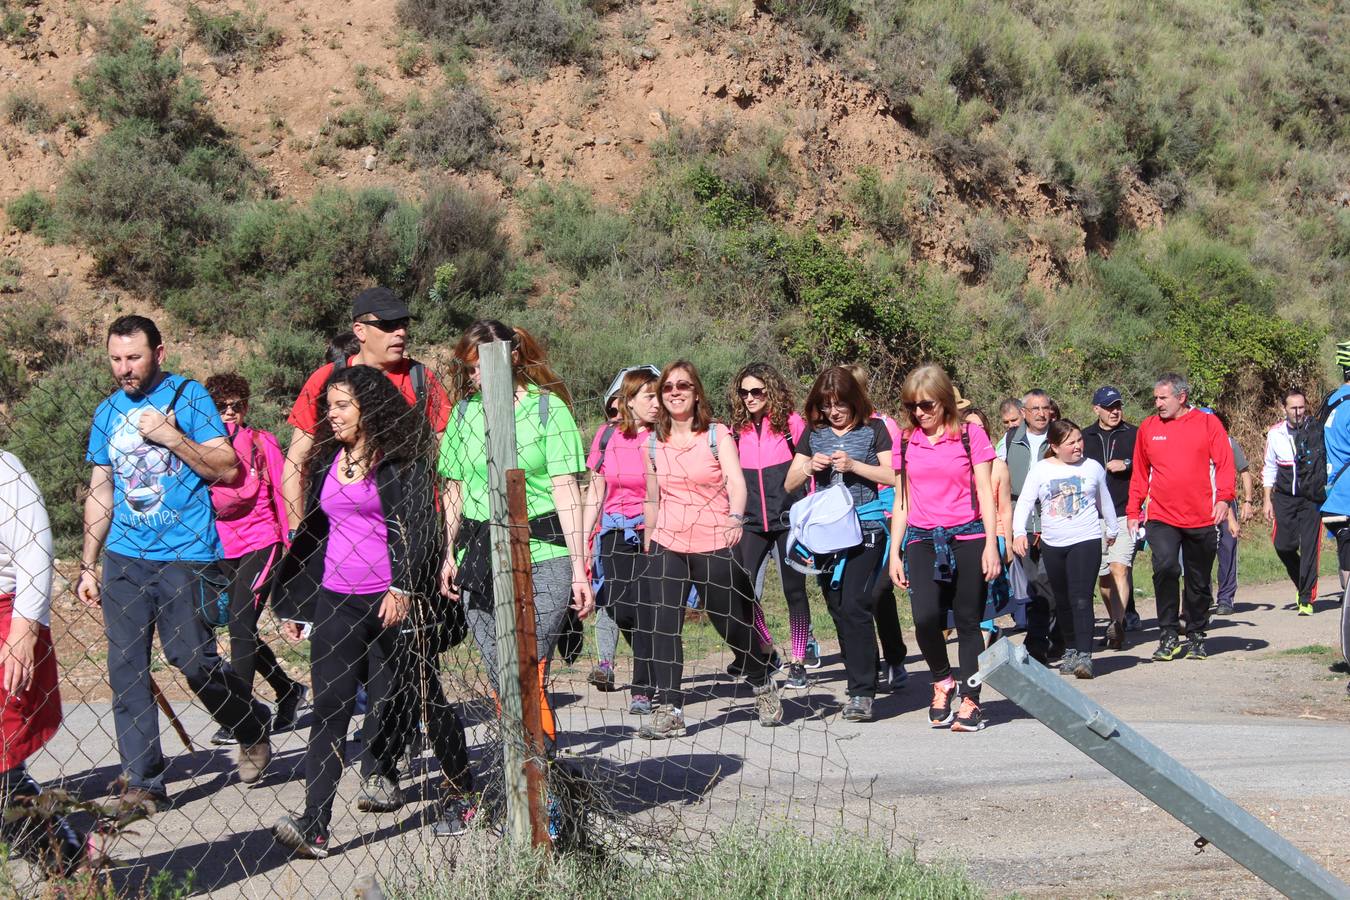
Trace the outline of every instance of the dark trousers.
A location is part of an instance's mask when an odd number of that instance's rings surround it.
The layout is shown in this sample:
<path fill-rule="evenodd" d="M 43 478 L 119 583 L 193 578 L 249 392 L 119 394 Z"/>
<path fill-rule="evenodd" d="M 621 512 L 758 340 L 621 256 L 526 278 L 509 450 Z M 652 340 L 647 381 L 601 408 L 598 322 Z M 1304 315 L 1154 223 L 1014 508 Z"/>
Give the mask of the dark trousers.
<path fill-rule="evenodd" d="M 899 619 L 894 585 L 886 571 L 882 571 L 874 588 L 875 598 L 875 620 L 877 636 L 880 642 L 882 654 L 888 666 L 903 665 L 907 656 L 907 649 Z"/>
<path fill-rule="evenodd" d="M 1184 608 L 1187 635 L 1204 637 L 1212 595 L 1211 574 L 1217 550 L 1217 533 L 1213 526 L 1185 529 L 1156 521 L 1148 521 L 1146 527 L 1147 541 L 1152 549 L 1153 579 L 1160 632 L 1177 636 L 1182 608 L 1182 571 L 1184 563 Z"/>
<path fill-rule="evenodd" d="M 1276 518 L 1272 538 L 1276 552 L 1298 592 L 1298 600 L 1309 604 L 1316 599 L 1320 557 L 1321 523 L 1321 512 L 1318 505 L 1304 498 L 1274 491 L 1271 498 Z"/>
<path fill-rule="evenodd" d="M 604 584 L 600 598 L 611 612 L 618 629 L 631 648 L 635 649 L 634 634 L 638 626 L 642 592 L 642 581 L 648 559 L 640 544 L 631 544 L 623 540 L 623 529 L 617 529 L 605 533 L 600 540 L 600 553 L 604 570 Z M 635 652 L 633 673 L 631 681 L 634 693 L 648 694 L 651 690 L 648 660 Z"/>
<path fill-rule="evenodd" d="M 1226 522 L 1217 525 L 1217 547 L 1218 571 L 1217 600 L 1219 604 L 1233 605 L 1238 582 L 1238 565 L 1239 541 L 1231 532 Z M 1230 504 L 1236 513 L 1236 504 Z"/>
<path fill-rule="evenodd" d="M 1072 648 L 1081 653 L 1091 653 L 1094 627 L 1094 614 L 1093 603 L 1096 590 L 1097 576 L 1101 563 L 1101 539 L 1094 539 L 1065 547 L 1043 546 L 1042 561 L 1054 594 L 1059 632 L 1065 648 Z M 1126 535 L 1117 539 L 1129 539 Z"/>
<path fill-rule="evenodd" d="M 644 582 L 634 656 L 648 658 L 654 701 L 680 707 L 684 705 L 682 632 L 685 606 L 691 587 L 697 588 L 702 604 L 714 626 L 733 653 L 735 664 L 751 684 L 760 685 L 769 680 L 769 655 L 758 646 L 753 627 L 751 586 L 749 576 L 728 548 L 708 553 L 678 553 L 654 543 Z"/>
<path fill-rule="evenodd" d="M 1043 562 L 1044 547 L 1039 534 L 1028 534 L 1028 554 L 1019 560 L 1028 584 L 1028 602 L 1026 607 L 1027 629 L 1024 645 L 1033 657 L 1044 663 L 1060 649 L 1060 636 L 1055 627 L 1056 622 L 1054 592 Z"/>
<path fill-rule="evenodd" d="M 271 686 L 279 701 L 299 686 L 284 671 L 270 647 L 259 639 L 258 624 L 263 607 L 252 587 L 270 560 L 274 562 L 281 552 L 281 546 L 277 545 L 250 552 L 239 558 L 221 560 L 219 565 L 230 584 L 230 615 L 229 626 L 231 666 L 251 690 L 256 672 Z"/>
<path fill-rule="evenodd" d="M 377 613 L 383 594 L 341 595 L 324 589 L 318 599 L 311 641 L 311 675 L 313 687 L 313 722 L 305 758 L 306 792 L 305 814 L 325 829 L 330 821 L 333 802 L 345 762 L 344 748 L 356 695 L 362 660 L 367 664 L 367 688 L 373 704 L 396 697 L 396 686 L 406 678 L 406 669 L 399 669 L 412 657 L 401 644 L 398 627 L 384 628 Z M 390 754 L 387 742 L 397 740 L 393 728 L 382 729 L 373 725 L 366 730 L 367 736 L 386 742 L 365 748 L 372 759 L 385 760 Z M 379 720 L 378 713 L 369 717 L 370 723 Z"/>
<path fill-rule="evenodd" d="M 788 557 L 788 529 L 771 532 L 745 531 L 741 540 L 734 549 L 735 553 L 745 570 L 753 578 L 759 573 L 766 557 L 776 548 L 779 575 L 789 615 L 790 622 L 804 623 L 809 631 L 811 615 L 805 575 L 785 563 Z"/>
<path fill-rule="evenodd" d="M 936 683 L 952 675 L 944 634 L 947 609 L 952 611 L 958 636 L 958 655 L 962 677 L 967 678 L 978 670 L 978 656 L 984 649 L 984 639 L 980 624 L 985 609 L 986 587 L 981 562 L 984 540 L 951 541 L 957 569 L 951 582 L 940 582 L 933 579 L 935 556 L 932 541 L 913 541 L 904 548 L 904 557 L 907 567 L 916 641 Z M 978 702 L 979 688 L 964 688 L 963 692 Z"/>
<path fill-rule="evenodd" d="M 439 658 L 421 645 L 414 635 L 404 632 L 398 639 L 399 660 L 388 682 L 388 694 L 380 694 L 373 682 L 370 694 L 370 712 L 363 727 L 363 737 L 368 751 L 362 758 L 362 777 L 379 774 L 395 781 L 399 779 L 399 760 L 415 733 L 419 721 L 424 722 L 450 794 L 468 793 L 473 787 L 465 728 L 456 708 L 445 695 L 441 681 Z"/>
<path fill-rule="evenodd" d="M 849 697 L 875 698 L 877 687 L 877 644 L 875 636 L 876 593 L 874 580 L 879 577 L 878 568 L 885 550 L 885 533 L 881 531 L 864 532 L 862 544 L 847 551 L 844 571 L 837 587 L 831 587 L 832 576 L 829 571 L 818 578 L 829 612 L 835 624 L 847 676 L 847 692 Z"/>
<path fill-rule="evenodd" d="M 232 731 L 242 746 L 266 740 L 269 721 L 267 708 L 252 701 L 250 689 L 217 653 L 215 636 L 198 612 L 204 563 L 168 562 L 131 558 L 108 552 L 103 561 L 102 609 L 108 641 L 108 675 L 113 694 L 114 722 L 122 768 L 130 787 L 163 791 L 164 760 L 159 738 L 160 724 L 151 686 L 150 658 L 156 630 L 167 661 L 182 673 L 193 692 L 218 724 Z"/>

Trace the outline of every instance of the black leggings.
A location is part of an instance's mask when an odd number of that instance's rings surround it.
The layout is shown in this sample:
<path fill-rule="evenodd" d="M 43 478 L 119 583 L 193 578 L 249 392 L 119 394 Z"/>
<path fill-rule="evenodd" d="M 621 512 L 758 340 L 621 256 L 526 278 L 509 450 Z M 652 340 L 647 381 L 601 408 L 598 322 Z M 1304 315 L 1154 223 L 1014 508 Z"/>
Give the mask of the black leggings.
<path fill-rule="evenodd" d="M 366 778 L 374 772 L 397 781 L 399 776 L 398 763 L 405 748 L 414 735 L 418 722 L 424 722 L 435 754 L 439 762 L 450 794 L 468 793 L 473 787 L 465 729 L 456 709 L 445 695 L 441 681 L 439 657 L 418 645 L 418 638 L 405 632 L 400 639 L 400 652 L 411 657 L 411 661 L 399 666 L 392 696 L 370 693 L 371 713 L 367 718 L 363 733 L 368 752 L 363 756 L 362 773 Z"/>
<path fill-rule="evenodd" d="M 787 605 L 789 619 L 792 660 L 801 660 L 804 656 L 811 626 L 811 615 L 804 574 L 787 565 L 785 561 L 788 557 L 787 529 L 773 532 L 762 532 L 746 530 L 735 548 L 735 554 L 753 581 L 769 552 L 776 547 L 780 579 Z"/>
<path fill-rule="evenodd" d="M 228 630 L 230 641 L 231 665 L 251 691 L 256 671 L 270 685 L 280 701 L 299 685 L 287 675 L 269 646 L 259 638 L 258 623 L 263 610 L 253 586 L 274 553 L 278 560 L 283 549 L 279 544 L 253 551 L 235 559 L 222 559 L 218 564 L 229 581 L 230 606 Z"/>
<path fill-rule="evenodd" d="M 624 540 L 624 529 L 614 529 L 603 534 L 600 539 L 600 555 L 604 571 L 604 583 L 600 600 L 610 609 L 621 634 L 633 646 L 633 633 L 637 626 L 643 574 L 646 568 L 647 556 L 643 553 L 641 544 L 631 544 Z M 634 684 L 641 684 L 635 671 Z"/>
<path fill-rule="evenodd" d="M 882 654 L 888 666 L 904 665 L 907 655 L 907 649 L 899 619 L 897 602 L 894 585 L 888 576 L 887 572 L 883 570 L 878 578 L 875 588 L 875 616 L 877 636 L 880 642 Z"/>
<path fill-rule="evenodd" d="M 1094 627 L 1094 611 L 1093 606 L 1097 577 L 1101 562 L 1101 539 L 1094 539 L 1063 547 L 1042 545 L 1042 558 L 1054 597 L 1058 629 L 1065 647 L 1084 653 L 1091 653 Z M 1122 535 L 1116 539 L 1128 539 L 1127 535 Z"/>
<path fill-rule="evenodd" d="M 684 705 L 682 632 L 686 603 L 691 587 L 695 587 L 711 622 L 732 651 L 735 663 L 751 684 L 760 685 L 769 680 L 769 657 L 754 638 L 751 586 L 748 574 L 728 549 L 704 553 L 679 553 L 654 544 L 645 575 L 634 656 L 648 659 L 653 701 L 680 707 Z"/>
<path fill-rule="evenodd" d="M 837 589 L 830 586 L 832 576 L 829 571 L 818 578 L 829 611 L 836 627 L 847 676 L 847 692 L 849 697 L 874 697 L 877 689 L 877 645 L 875 634 L 876 589 L 872 579 L 879 577 L 878 568 L 885 550 L 885 533 L 881 531 L 865 532 L 862 544 L 847 551 L 845 569 Z"/>
<path fill-rule="evenodd" d="M 953 612 L 957 631 L 960 667 L 963 678 L 968 678 L 978 670 L 978 657 L 984 649 L 984 637 L 980 625 L 986 602 L 986 588 L 981 561 L 984 544 L 983 538 L 968 540 L 951 540 L 957 571 L 951 582 L 937 582 L 933 577 L 935 555 L 932 541 L 913 541 L 904 548 L 904 557 L 907 564 L 916 641 L 936 683 L 952 675 L 945 639 L 946 609 Z M 962 691 L 978 703 L 979 689 L 966 686 Z"/>

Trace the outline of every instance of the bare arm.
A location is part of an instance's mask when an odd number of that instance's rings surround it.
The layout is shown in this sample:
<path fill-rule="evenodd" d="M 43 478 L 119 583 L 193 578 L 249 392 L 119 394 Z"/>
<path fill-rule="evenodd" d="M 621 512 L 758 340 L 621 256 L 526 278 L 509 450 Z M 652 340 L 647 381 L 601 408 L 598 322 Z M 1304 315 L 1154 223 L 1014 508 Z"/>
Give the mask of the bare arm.
<path fill-rule="evenodd" d="M 460 524 L 463 505 L 462 485 L 458 481 L 448 480 L 443 483 L 442 497 L 441 495 L 446 537 L 446 553 L 441 572 L 441 591 L 443 595 L 455 600 L 459 599 L 459 590 L 455 582 L 458 571 L 454 548 Z"/>
<path fill-rule="evenodd" d="M 202 443 L 191 440 L 177 427 L 175 415 L 171 412 L 167 415 L 152 407 L 142 410 L 138 420 L 138 428 L 143 438 L 166 448 L 175 455 L 195 473 L 209 483 L 232 481 L 238 474 L 237 457 L 228 437 L 215 437 Z"/>
<path fill-rule="evenodd" d="M 785 478 L 785 489 L 788 493 L 792 493 L 805 484 L 810 477 L 812 465 L 812 457 L 796 453 L 793 458 Z"/>
<path fill-rule="evenodd" d="M 607 485 L 605 477 L 599 472 L 591 471 L 586 494 L 582 525 L 582 534 L 586 541 L 590 542 L 590 537 L 594 532 L 607 492 Z"/>
<path fill-rule="evenodd" d="M 1002 565 L 998 550 L 995 526 L 997 515 L 992 487 L 991 472 L 993 465 L 989 462 L 983 462 L 975 465 L 974 470 L 976 488 L 981 517 L 985 531 L 985 545 L 982 557 L 982 567 L 985 581 L 992 581 L 1000 574 Z"/>
<path fill-rule="evenodd" d="M 304 511 L 303 489 L 301 475 L 303 464 L 314 443 L 312 436 L 299 428 L 295 428 L 285 456 L 281 492 L 286 505 L 288 518 L 292 528 L 297 527 L 302 520 Z"/>
<path fill-rule="evenodd" d="M 888 569 L 892 581 L 898 588 L 908 588 L 908 579 L 903 568 L 903 539 L 907 526 L 907 491 L 902 487 L 897 488 L 892 508 L 890 549 Z"/>
<path fill-rule="evenodd" d="M 582 527 L 584 512 L 579 484 L 575 475 L 570 474 L 552 477 L 554 500 L 572 565 L 572 579 L 573 607 L 583 619 L 594 608 L 594 598 L 586 568 L 586 543 Z"/>
<path fill-rule="evenodd" d="M 100 586 L 96 571 L 102 549 L 111 525 L 114 497 L 113 481 L 110 467 L 96 465 L 93 470 L 89 491 L 85 501 L 83 514 L 84 526 L 83 546 L 81 556 L 81 573 L 77 588 L 77 595 L 81 601 L 90 606 L 101 605 Z"/>
<path fill-rule="evenodd" d="M 652 535 L 655 529 L 659 511 L 659 486 L 656 473 L 652 463 L 649 459 L 647 463 L 646 488 L 646 496 L 644 500 L 644 513 L 643 546 L 644 552 L 650 551 Z"/>

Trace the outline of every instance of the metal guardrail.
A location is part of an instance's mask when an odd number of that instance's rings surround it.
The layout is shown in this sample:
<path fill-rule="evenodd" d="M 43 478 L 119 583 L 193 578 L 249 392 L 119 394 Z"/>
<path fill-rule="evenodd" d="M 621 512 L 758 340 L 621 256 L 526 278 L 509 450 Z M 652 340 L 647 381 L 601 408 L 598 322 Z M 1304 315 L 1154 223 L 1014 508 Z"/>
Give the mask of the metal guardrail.
<path fill-rule="evenodd" d="M 1278 891 L 1290 898 L 1350 898 L 1350 888 L 1229 798 L 1077 690 L 1064 679 L 1031 658 L 1024 647 L 1003 638 L 979 656 L 980 669 L 970 681 L 992 687 L 1133 788 Z"/>

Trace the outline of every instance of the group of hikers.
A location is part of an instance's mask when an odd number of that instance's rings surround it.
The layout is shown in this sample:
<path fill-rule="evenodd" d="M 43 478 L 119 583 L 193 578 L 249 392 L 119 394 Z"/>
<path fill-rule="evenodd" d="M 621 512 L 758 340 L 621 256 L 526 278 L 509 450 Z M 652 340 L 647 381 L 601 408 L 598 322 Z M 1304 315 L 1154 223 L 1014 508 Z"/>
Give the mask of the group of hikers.
<path fill-rule="evenodd" d="M 930 726 L 966 734 L 986 727 L 979 688 L 966 682 L 1002 616 L 1013 615 L 1033 658 L 1077 678 L 1092 678 L 1094 651 L 1122 649 L 1139 624 L 1130 572 L 1137 548 L 1150 546 L 1160 639 L 1153 660 L 1204 659 L 1210 616 L 1232 614 L 1237 533 L 1255 511 L 1252 478 L 1221 417 L 1193 405 L 1185 378 L 1164 373 L 1152 388 L 1155 412 L 1136 427 L 1124 421 L 1122 393 L 1106 385 L 1091 396 L 1096 421 L 1080 428 L 1040 389 L 1000 404 L 998 442 L 989 416 L 969 403 L 942 367 L 923 364 L 904 378 L 896 417 L 877 410 L 861 367 L 833 365 L 818 374 L 799 406 L 791 383 L 767 363 L 748 364 L 731 381 L 725 405 L 709 397 L 693 362 L 632 366 L 619 372 L 603 399 L 605 419 L 586 449 L 569 392 L 532 334 L 492 320 L 473 323 L 455 346 L 447 382 L 408 355 L 410 311 L 392 291 L 376 286 L 354 298 L 351 330 L 333 340 L 328 362 L 309 375 L 289 414 L 290 443 L 249 424 L 250 383 L 231 371 L 197 382 L 164 370 L 165 342 L 152 320 L 128 314 L 110 324 L 106 349 L 117 388 L 94 413 L 77 598 L 103 612 L 121 774 L 111 788 L 114 810 L 152 814 L 169 806 L 151 663 L 153 636 L 219 727 L 213 742 L 236 745 L 239 781 L 257 783 L 271 761 L 271 733 L 293 728 L 312 690 L 304 808 L 272 826 L 277 840 L 303 857 L 325 858 L 350 721 L 363 696 L 360 810 L 394 811 L 404 803 L 399 762 L 423 726 L 443 774 L 433 835 L 463 834 L 478 807 L 465 727 L 442 686 L 438 660 L 457 641 L 471 634 L 493 687 L 497 676 L 487 437 L 478 347 L 497 341 L 510 345 L 517 458 L 525 483 L 542 731 L 551 754 L 559 733 L 547 692 L 550 659 L 570 623 L 596 612 L 597 662 L 588 679 L 599 691 L 619 690 L 619 638 L 630 646 L 629 706 L 644 740 L 686 735 L 683 631 L 691 604 L 702 609 L 731 654 L 728 673 L 748 688 L 760 727 L 783 723 L 783 692 L 807 689 L 823 654 L 813 632 L 807 579 L 815 577 L 835 629 L 845 681 L 841 718 L 868 723 L 878 691 L 901 689 L 909 677 L 895 589 L 908 592 L 915 640 L 931 677 Z M 62 720 L 49 621 L 54 552 L 42 495 L 19 459 L 0 450 L 0 661 L 0 783 L 8 807 L 40 793 L 24 761 L 54 735 Z M 1350 566 L 1350 422 L 1350 341 L 1337 347 L 1346 381 L 1316 414 L 1303 393 L 1290 389 L 1265 451 L 1263 504 L 1304 614 L 1312 612 L 1322 529 L 1336 536 L 1343 587 Z M 42 824 L 6 815 L 5 840 L 57 867 L 79 864 L 84 840 L 60 818 Z M 260 613 L 269 605 L 290 641 L 309 640 L 310 687 L 292 679 L 259 633 Z M 760 601 L 771 557 L 787 604 L 787 642 L 775 641 Z M 276 694 L 270 709 L 252 691 L 259 673 Z M 1098 636 L 1093 603 L 1100 592 L 1109 622 Z M 228 628 L 230 659 L 218 655 L 215 628 Z M 1210 583 L 1219 557 L 1217 604 Z"/>

